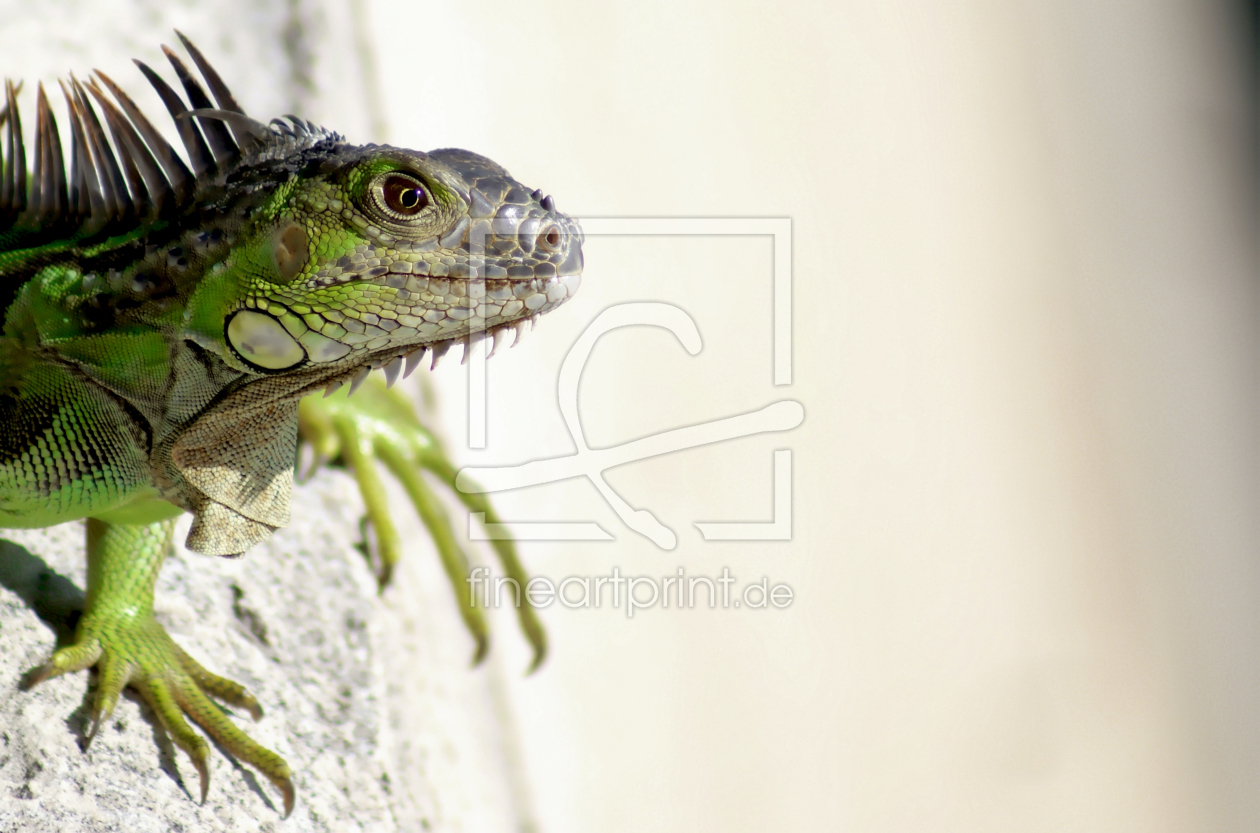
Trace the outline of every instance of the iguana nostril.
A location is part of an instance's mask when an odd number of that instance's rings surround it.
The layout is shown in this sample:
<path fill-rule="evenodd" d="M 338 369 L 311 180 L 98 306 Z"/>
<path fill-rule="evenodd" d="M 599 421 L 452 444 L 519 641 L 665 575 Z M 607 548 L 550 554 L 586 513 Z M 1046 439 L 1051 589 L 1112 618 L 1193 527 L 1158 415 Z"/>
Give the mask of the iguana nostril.
<path fill-rule="evenodd" d="M 537 242 L 538 248 L 548 251 L 555 251 L 559 250 L 562 238 L 559 227 L 555 225 L 549 226 L 540 233 Z"/>

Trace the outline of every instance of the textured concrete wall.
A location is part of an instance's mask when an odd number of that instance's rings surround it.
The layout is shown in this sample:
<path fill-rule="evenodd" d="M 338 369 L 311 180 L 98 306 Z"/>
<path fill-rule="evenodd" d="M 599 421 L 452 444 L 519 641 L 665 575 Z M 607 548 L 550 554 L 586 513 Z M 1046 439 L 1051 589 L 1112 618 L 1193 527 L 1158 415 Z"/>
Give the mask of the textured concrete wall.
<path fill-rule="evenodd" d="M 472 644 L 463 629 L 426 534 L 405 511 L 398 513 L 404 536 L 415 544 L 383 597 L 355 543 L 362 509 L 355 487 L 343 472 L 327 472 L 294 493 L 292 526 L 242 558 L 232 561 L 179 552 L 164 569 L 158 588 L 157 615 L 178 642 L 210 668 L 247 684 L 267 711 L 260 723 L 235 715 L 256 740 L 284 755 L 296 772 L 298 802 L 292 818 L 281 823 L 276 793 L 267 782 L 216 749 L 211 756 L 211 790 L 205 807 L 196 804 L 197 777 L 186 756 L 174 748 L 143 701 L 129 694 L 87 752 L 80 751 L 93 693 L 88 674 L 67 675 L 25 693 L 16 688 L 22 672 L 44 661 L 57 640 L 69 637 L 67 617 L 83 597 L 82 525 L 6 533 L 0 547 L 0 831 L 329 830 L 505 830 L 520 826 L 503 747 L 494 669 L 468 670 Z M 0 71 L 27 82 L 24 101 L 33 101 L 34 82 L 99 67 L 124 86 L 160 124 L 163 110 L 129 60 L 137 56 L 161 71 L 167 67 L 158 45 L 175 43 L 172 27 L 187 33 L 216 65 L 249 113 L 264 119 L 293 111 L 366 142 L 382 127 L 355 42 L 358 24 L 351 4 L 264 2 L 184 3 L 61 2 L 0 4 Z"/>

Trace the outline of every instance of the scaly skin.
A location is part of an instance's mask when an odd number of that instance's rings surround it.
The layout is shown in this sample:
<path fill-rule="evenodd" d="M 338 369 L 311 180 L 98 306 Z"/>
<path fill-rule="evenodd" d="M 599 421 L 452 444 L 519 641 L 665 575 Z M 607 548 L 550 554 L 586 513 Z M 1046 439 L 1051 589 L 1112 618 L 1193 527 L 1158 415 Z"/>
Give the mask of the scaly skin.
<path fill-rule="evenodd" d="M 299 426 L 323 462 L 339 459 L 354 469 L 378 543 L 384 583 L 401 547 L 387 512 L 374 460 L 398 476 L 435 541 L 482 657 L 487 627 L 467 595 L 466 560 L 422 470 L 452 489 L 455 468 L 403 399 L 373 384 L 348 400 L 372 368 L 384 367 L 390 381 L 430 351 L 434 361 L 452 345 L 520 329 L 576 292 L 582 263 L 580 228 L 538 191 L 530 192 L 492 161 L 460 149 L 422 153 L 391 147 L 357 146 L 300 120 L 269 128 L 247 118 L 194 47 L 184 41 L 219 107 L 169 51 L 194 110 L 141 64 L 174 116 L 189 160 L 186 166 L 110 79 L 98 73 L 99 84 L 67 86 L 72 169 L 64 171 L 53 112 L 39 89 L 34 168 L 27 176 L 14 86 L 0 119 L 9 129 L 0 181 L 0 423 L 0 527 L 39 527 L 87 517 L 89 571 L 86 608 L 73 643 L 31 674 L 28 683 L 95 665 L 101 673 L 93 721 L 106 720 L 125 685 L 136 687 L 199 770 L 203 800 L 208 787 L 207 744 L 183 719 L 187 714 L 239 759 L 259 769 L 283 792 L 287 816 L 295 798 L 289 767 L 280 757 L 252 742 L 206 696 L 261 714 L 257 703 L 241 686 L 207 672 L 180 649 L 152 618 L 153 584 L 170 544 L 172 518 L 187 510 L 194 516 L 187 547 L 221 556 L 241 553 L 286 523 Z M 531 608 L 521 607 L 520 623 L 541 661 L 546 641 Z M 510 540 L 495 547 L 508 575 L 526 579 Z M 466 507 L 496 518 L 482 496 L 459 494 Z M 328 387 L 331 398 L 299 400 Z"/>

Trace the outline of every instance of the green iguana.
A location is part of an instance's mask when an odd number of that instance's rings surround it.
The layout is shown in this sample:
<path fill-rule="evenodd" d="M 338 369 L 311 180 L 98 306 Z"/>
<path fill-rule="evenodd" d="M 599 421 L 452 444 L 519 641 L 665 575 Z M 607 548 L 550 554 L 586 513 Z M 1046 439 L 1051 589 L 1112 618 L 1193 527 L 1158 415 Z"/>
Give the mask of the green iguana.
<path fill-rule="evenodd" d="M 186 714 L 234 755 L 266 775 L 282 793 L 286 817 L 296 800 L 290 767 L 231 723 L 209 696 L 262 717 L 258 703 L 242 686 L 208 671 L 176 645 L 152 616 L 155 580 L 172 541 L 174 518 L 187 511 L 194 517 L 186 546 L 197 553 L 239 555 L 287 523 L 299 431 L 325 462 L 339 456 L 354 470 L 377 536 L 383 583 L 400 550 L 373 460 L 379 460 L 400 478 L 436 542 L 482 656 L 487 627 L 469 597 L 464 556 L 421 468 L 453 489 L 455 470 L 404 399 L 385 388 L 425 359 L 491 337 L 495 347 L 576 292 L 582 267 L 580 227 L 540 191 L 527 189 L 491 160 L 457 148 L 420 153 L 387 146 L 358 146 L 292 115 L 265 125 L 247 117 L 201 52 L 179 33 L 202 81 L 164 47 L 188 101 L 145 64 L 136 62 L 172 115 L 187 158 L 182 159 L 108 75 L 62 83 L 69 123 L 67 166 L 58 126 L 42 85 L 37 92 L 33 166 L 28 174 L 15 84 L 6 82 L 0 194 L 0 425 L 0 527 L 43 527 L 86 517 L 87 596 L 74 641 L 28 675 L 27 685 L 95 665 L 100 673 L 89 741 L 129 684 L 139 691 L 199 771 L 203 803 L 208 789 L 208 742 L 187 725 Z M 539 661 L 545 649 L 543 632 L 526 605 L 520 619 Z M 496 542 L 506 573 L 525 579 L 510 542 Z M 383 368 L 387 382 L 347 399 L 375 368 Z M 481 495 L 459 494 L 465 505 L 496 520 Z"/>

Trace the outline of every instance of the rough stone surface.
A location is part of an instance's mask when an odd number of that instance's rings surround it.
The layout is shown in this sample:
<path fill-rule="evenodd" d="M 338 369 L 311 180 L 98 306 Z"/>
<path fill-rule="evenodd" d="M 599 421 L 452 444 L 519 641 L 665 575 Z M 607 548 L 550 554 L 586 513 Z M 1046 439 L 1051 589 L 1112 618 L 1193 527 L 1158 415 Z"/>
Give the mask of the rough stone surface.
<path fill-rule="evenodd" d="M 197 776 L 185 755 L 174 748 L 143 700 L 128 694 L 87 751 L 81 750 L 94 686 L 87 673 L 66 675 L 27 691 L 18 690 L 22 672 L 43 662 L 54 645 L 69 638 L 85 580 L 81 523 L 44 530 L 7 530 L 0 550 L 0 831 L 117 830 L 367 831 L 512 828 L 509 781 L 497 737 L 492 674 L 467 669 L 472 642 L 462 631 L 434 554 L 419 545 L 402 564 L 393 586 L 380 597 L 368 564 L 354 544 L 362 507 L 352 481 L 341 472 L 327 472 L 297 490 L 293 525 L 239 559 L 229 560 L 178 551 L 163 570 L 157 589 L 156 615 L 176 640 L 209 667 L 249 686 L 267 711 L 256 725 L 242 712 L 233 716 L 255 739 L 283 754 L 295 770 L 299 801 L 291 819 L 280 821 L 277 794 L 265 780 L 216 749 L 211 759 L 211 790 L 205 807 L 196 804 Z"/>

